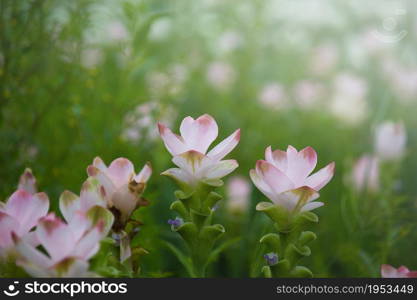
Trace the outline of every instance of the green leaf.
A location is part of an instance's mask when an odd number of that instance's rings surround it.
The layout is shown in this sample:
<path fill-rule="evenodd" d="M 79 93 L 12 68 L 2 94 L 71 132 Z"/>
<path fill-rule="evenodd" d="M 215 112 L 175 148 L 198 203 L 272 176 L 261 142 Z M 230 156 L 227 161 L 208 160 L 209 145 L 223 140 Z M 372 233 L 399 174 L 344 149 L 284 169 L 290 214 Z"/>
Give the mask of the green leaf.
<path fill-rule="evenodd" d="M 195 275 L 193 269 L 191 260 L 185 255 L 175 246 L 172 244 L 168 242 L 164 241 L 163 243 L 167 248 L 171 250 L 185 268 L 191 277 L 195 277 Z"/>

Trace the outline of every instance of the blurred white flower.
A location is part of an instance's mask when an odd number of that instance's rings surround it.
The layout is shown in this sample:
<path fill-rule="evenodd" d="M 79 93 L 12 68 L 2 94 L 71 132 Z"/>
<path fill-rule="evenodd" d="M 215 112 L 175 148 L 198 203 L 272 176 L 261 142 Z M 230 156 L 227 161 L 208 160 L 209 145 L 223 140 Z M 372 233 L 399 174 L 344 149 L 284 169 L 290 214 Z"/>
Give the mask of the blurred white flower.
<path fill-rule="evenodd" d="M 375 192 L 379 190 L 379 159 L 375 156 L 368 155 L 364 155 L 356 161 L 353 167 L 352 174 L 352 181 L 354 189 L 359 192 L 364 191 Z"/>
<path fill-rule="evenodd" d="M 406 144 L 407 137 L 404 125 L 402 122 L 397 122 L 387 121 L 378 125 L 375 132 L 375 141 L 374 145 L 376 154 L 380 159 L 385 160 L 394 160 L 400 158 L 404 155 Z"/>
<path fill-rule="evenodd" d="M 172 22 L 171 18 L 165 17 L 164 18 L 160 18 L 154 22 L 151 26 L 148 36 L 149 40 L 159 42 L 164 40 L 168 37 L 171 32 L 172 28 Z"/>
<path fill-rule="evenodd" d="M 238 32 L 232 31 L 226 31 L 218 38 L 217 45 L 219 52 L 224 53 L 232 52 L 241 46 L 243 41 L 242 37 Z"/>
<path fill-rule="evenodd" d="M 321 76 L 326 75 L 334 70 L 339 60 L 339 52 L 335 44 L 327 43 L 314 48 L 311 56 L 310 67 L 311 72 L 316 75 Z"/>
<path fill-rule="evenodd" d="M 356 124 L 362 122 L 367 115 L 368 107 L 366 100 L 366 96 L 368 88 L 367 82 L 363 79 L 352 74 L 346 73 L 342 73 L 337 76 L 334 81 L 334 93 L 330 105 L 330 110 L 333 115 L 345 122 L 351 124 Z"/>
<path fill-rule="evenodd" d="M 284 87 L 279 83 L 269 83 L 262 88 L 258 96 L 258 101 L 266 107 L 276 109 L 280 109 L 284 108 L 287 104 L 287 98 Z"/>
<path fill-rule="evenodd" d="M 236 73 L 234 69 L 230 64 L 224 62 L 217 61 L 210 63 L 207 69 L 207 79 L 210 85 L 214 88 L 221 91 L 227 90 L 234 82 L 236 78 Z"/>
<path fill-rule="evenodd" d="M 97 66 L 97 65 L 101 63 L 103 57 L 100 49 L 92 48 L 87 48 L 82 51 L 81 56 L 81 64 L 86 68 L 93 68 Z"/>
<path fill-rule="evenodd" d="M 243 213 L 247 210 L 250 200 L 251 186 L 248 180 L 241 176 L 233 176 L 227 183 L 227 206 L 229 211 L 237 213 Z"/>
<path fill-rule="evenodd" d="M 129 34 L 125 27 L 121 22 L 117 21 L 112 21 L 114 22 L 109 23 L 106 28 L 106 35 L 109 40 L 113 42 L 122 41 L 127 39 Z"/>
<path fill-rule="evenodd" d="M 407 103 L 416 98 L 417 96 L 417 67 L 404 67 L 397 61 L 391 57 L 385 59 L 382 64 L 382 69 L 393 91 L 398 97 L 397 99 L 402 102 Z"/>
<path fill-rule="evenodd" d="M 293 90 L 294 97 L 296 102 L 300 108 L 307 109 L 313 108 L 323 96 L 324 90 L 324 86 L 320 83 L 307 79 L 306 80 L 302 80 L 296 83 Z"/>

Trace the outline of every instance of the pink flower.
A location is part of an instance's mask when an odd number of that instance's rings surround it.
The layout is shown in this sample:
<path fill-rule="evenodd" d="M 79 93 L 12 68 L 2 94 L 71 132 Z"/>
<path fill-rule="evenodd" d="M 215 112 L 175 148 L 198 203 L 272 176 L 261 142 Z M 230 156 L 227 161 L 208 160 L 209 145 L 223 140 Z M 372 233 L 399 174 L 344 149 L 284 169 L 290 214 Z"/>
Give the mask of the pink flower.
<path fill-rule="evenodd" d="M 372 192 L 378 191 L 379 187 L 379 161 L 377 157 L 368 155 L 364 155 L 359 159 L 355 163 L 353 169 L 352 176 L 352 180 L 354 187 L 357 191 L 362 191 L 367 189 Z"/>
<path fill-rule="evenodd" d="M 13 234 L 20 238 L 25 238 L 29 243 L 36 244 L 36 237 L 30 232 L 33 227 L 35 227 L 39 219 L 43 217 L 47 214 L 49 207 L 49 201 L 48 196 L 44 193 L 36 193 L 36 181 L 29 169 L 26 169 L 19 182 L 19 189 L 11 195 L 5 204 L 0 202 L 0 255 L 6 254 L 12 249 L 14 244 L 12 238 Z"/>
<path fill-rule="evenodd" d="M 417 271 L 410 271 L 407 267 L 403 266 L 401 266 L 397 269 L 390 265 L 384 264 L 382 265 L 381 266 L 381 276 L 384 278 L 417 278 Z"/>
<path fill-rule="evenodd" d="M 250 171 L 251 178 L 257 188 L 275 204 L 284 208 L 291 212 L 305 211 L 309 211 L 323 205 L 323 202 L 314 202 L 319 196 L 318 191 L 326 185 L 331 179 L 334 173 L 335 163 L 331 163 L 314 174 L 310 175 L 316 166 L 317 162 L 317 154 L 313 148 L 307 147 L 298 152 L 294 147 L 288 146 L 287 151 L 276 150 L 272 152 L 271 147 L 267 148 L 265 154 L 266 160 L 259 160 L 256 164 L 256 168 Z"/>
<path fill-rule="evenodd" d="M 400 158 L 404 155 L 407 137 L 406 132 L 404 126 L 402 122 L 396 122 L 388 121 L 381 124 L 376 128 L 375 137 L 375 151 L 378 157 L 384 160 L 394 160 Z"/>
<path fill-rule="evenodd" d="M 173 162 L 180 168 L 173 168 L 166 171 L 162 174 L 172 177 L 182 183 L 185 183 L 191 186 L 195 186 L 198 182 L 203 181 L 217 180 L 227 175 L 237 168 L 238 164 L 236 160 L 222 160 L 225 156 L 233 150 L 240 140 L 240 128 L 216 146 L 209 151 L 208 150 L 210 146 L 217 137 L 218 133 L 218 127 L 216 121 L 209 115 L 205 114 L 194 120 L 191 116 L 184 118 L 181 124 L 180 129 L 181 137 L 175 134 L 163 124 L 158 123 L 159 131 L 167 149 L 173 156 Z"/>
<path fill-rule="evenodd" d="M 141 195 L 146 187 L 146 183 L 153 172 L 149 163 L 147 163 L 139 173 L 135 175 L 134 167 L 131 161 L 125 158 L 121 158 L 115 159 L 108 168 L 98 156 L 94 160 L 92 165 L 88 166 L 87 171 L 88 175 L 97 179 L 104 188 L 107 201 L 107 205 L 112 211 L 117 210 L 120 215 L 118 221 L 125 223 L 129 218 L 131 214 L 137 207 L 140 203 L 141 199 Z"/>
<path fill-rule="evenodd" d="M 20 257 L 17 263 L 25 269 L 28 274 L 37 277 L 77 277 L 88 276 L 88 261 L 92 256 L 96 254 L 100 246 L 99 241 L 107 235 L 109 227 L 106 221 L 110 217 L 102 215 L 107 211 L 102 208 L 94 207 L 99 209 L 99 213 L 95 212 L 90 215 L 76 212 L 77 216 L 73 216 L 73 222 L 67 224 L 57 217 L 52 213 L 42 218 L 39 222 L 35 232 L 40 244 L 46 250 L 47 255 L 25 241 L 14 236 L 17 251 Z M 101 214 L 102 218 L 96 218 Z"/>
<path fill-rule="evenodd" d="M 241 213 L 246 211 L 250 201 L 251 186 L 249 182 L 243 177 L 239 176 L 235 176 L 229 180 L 227 184 L 227 205 L 230 211 L 238 213 Z"/>

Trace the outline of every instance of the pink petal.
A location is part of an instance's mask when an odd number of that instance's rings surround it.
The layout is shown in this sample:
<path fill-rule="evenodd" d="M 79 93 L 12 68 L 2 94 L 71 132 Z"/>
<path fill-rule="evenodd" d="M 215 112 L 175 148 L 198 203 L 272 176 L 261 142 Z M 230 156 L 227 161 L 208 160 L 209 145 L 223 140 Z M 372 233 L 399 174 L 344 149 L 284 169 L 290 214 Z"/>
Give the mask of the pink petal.
<path fill-rule="evenodd" d="M 263 180 L 263 176 L 261 176 L 253 169 L 251 169 L 250 172 L 250 177 L 252 181 L 259 190 L 267 197 L 268 197 L 272 202 L 275 197 L 275 195 L 273 191 L 267 183 Z"/>
<path fill-rule="evenodd" d="M 209 152 L 207 155 L 209 157 L 213 160 L 215 161 L 219 161 L 220 160 L 233 150 L 239 142 L 240 138 L 240 129 L 238 129 L 228 137 L 225 139 L 211 150 Z"/>
<path fill-rule="evenodd" d="M 36 231 L 37 236 L 41 244 L 47 251 L 51 257 L 52 261 L 57 262 L 66 257 L 73 250 L 76 241 L 71 230 L 69 229 L 68 225 L 64 223 L 52 213 L 47 216 L 41 219 L 38 224 Z"/>
<path fill-rule="evenodd" d="M 323 202 L 315 201 L 308 203 L 304 206 L 302 207 L 301 212 L 308 211 L 310 211 L 319 207 L 323 206 L 324 204 Z"/>
<path fill-rule="evenodd" d="M 75 256 L 82 259 L 87 260 L 97 253 L 99 249 L 99 243 L 103 236 L 104 229 L 103 222 L 101 222 L 91 230 L 79 240 L 75 248 L 75 252 L 72 254 Z"/>
<path fill-rule="evenodd" d="M 19 222 L 20 226 L 19 231 L 19 235 L 23 235 L 24 233 L 29 232 L 30 229 L 35 226 L 39 219 L 47 214 L 49 207 L 49 201 L 48 196 L 44 193 L 38 193 L 33 195 L 28 192 L 24 190 L 18 190 L 12 194 L 7 202 L 6 206 L 6 210 L 8 214 L 14 217 Z"/>
<path fill-rule="evenodd" d="M 335 163 L 333 162 L 321 169 L 317 172 L 313 174 L 306 179 L 305 184 L 306 185 L 312 188 L 317 191 L 318 191 L 322 188 L 330 181 L 334 174 L 335 167 Z"/>
<path fill-rule="evenodd" d="M 265 155 L 266 161 L 272 164 L 276 167 L 282 172 L 287 172 L 287 165 L 288 167 L 287 158 L 287 154 L 285 151 L 279 150 L 279 149 L 272 152 L 271 146 L 268 146 L 265 151 Z"/>
<path fill-rule="evenodd" d="M 194 120 L 193 118 L 189 117 L 184 118 L 181 124 L 180 128 L 180 132 L 183 139 L 189 150 L 195 150 L 204 154 L 206 153 L 209 147 L 213 141 L 217 138 L 218 132 L 218 127 L 216 122 L 209 114 L 205 114 Z"/>
<path fill-rule="evenodd" d="M 167 149 L 173 156 L 178 155 L 188 150 L 188 149 L 182 138 L 176 135 L 168 128 L 164 125 L 160 123 L 158 123 L 158 127 L 161 138 L 162 138 Z"/>
<path fill-rule="evenodd" d="M 398 278 L 398 274 L 397 270 L 393 267 L 390 265 L 384 264 L 382 265 L 381 266 L 381 276 L 384 278 Z"/>
<path fill-rule="evenodd" d="M 295 149 L 290 146 L 287 151 L 288 165 L 286 174 L 295 184 L 297 186 L 303 185 L 305 180 L 309 174 L 313 171 L 316 166 L 317 162 L 317 154 L 313 148 L 309 147 L 304 148 L 304 149 L 297 153 Z"/>
<path fill-rule="evenodd" d="M 192 184 L 193 182 L 193 180 L 189 173 L 188 173 L 181 169 L 177 168 L 171 168 L 160 174 L 163 175 L 168 176 L 182 183 L 188 184 Z"/>
<path fill-rule="evenodd" d="M 282 172 L 271 164 L 263 160 L 258 160 L 256 166 L 257 172 L 275 193 L 277 194 L 293 189 L 294 185 L 290 179 Z"/>
<path fill-rule="evenodd" d="M 18 221 L 6 213 L 4 212 L 0 212 L 0 248 L 7 248 L 13 245 L 12 234 L 13 231 L 19 231 L 19 225 Z"/>
<path fill-rule="evenodd" d="M 94 166 L 102 171 L 106 171 L 107 169 L 107 167 L 103 161 L 100 157 L 96 157 L 93 161 L 93 166 Z"/>
<path fill-rule="evenodd" d="M 31 194 L 35 194 L 37 191 L 37 186 L 36 179 L 33 174 L 31 169 L 27 168 L 26 168 L 24 172 L 21 176 L 19 180 L 18 190 L 19 189 L 25 190 Z"/>
<path fill-rule="evenodd" d="M 81 205 L 79 197 L 75 194 L 69 191 L 64 191 L 61 195 L 59 199 L 59 207 L 62 214 L 65 220 L 68 222 L 74 217 L 75 213 L 81 209 Z"/>
<path fill-rule="evenodd" d="M 43 268 L 48 268 L 52 263 L 50 259 L 44 254 L 33 246 L 26 242 L 22 239 L 15 237 L 16 249 L 17 252 L 22 256 L 23 260 L 27 262 L 28 265 L 34 265 Z M 25 264 L 24 262 L 23 267 L 25 267 L 26 263 Z"/>
<path fill-rule="evenodd" d="M 116 190 L 116 191 L 112 196 L 111 200 L 113 204 L 122 214 L 122 220 L 126 221 L 134 210 L 136 208 L 137 202 L 139 199 L 139 195 L 131 191 L 128 184 L 125 184 L 125 185 Z"/>
<path fill-rule="evenodd" d="M 201 153 L 193 150 L 190 150 L 180 155 L 173 157 L 172 161 L 175 164 L 180 168 L 189 173 L 198 176 L 200 171 L 203 170 L 212 164 L 212 161 L 208 157 Z"/>
<path fill-rule="evenodd" d="M 306 210 L 313 209 L 318 204 L 310 204 L 316 202 L 311 202 L 319 197 L 318 193 L 308 187 L 302 187 L 292 190 L 286 191 L 277 195 L 276 196 L 275 204 L 283 206 L 290 211 L 292 211 L 297 208 L 297 211 L 303 211 L 303 207 L 307 206 Z"/>
<path fill-rule="evenodd" d="M 108 176 L 102 171 L 96 167 L 92 165 L 90 165 L 87 169 L 87 171 L 88 175 L 93 177 L 97 179 L 102 186 L 103 186 L 106 197 L 110 197 L 114 192 L 116 190 L 116 186 L 113 184 L 112 179 Z"/>
<path fill-rule="evenodd" d="M 80 195 L 80 205 L 79 209 L 84 212 L 88 211 L 92 207 L 97 205 L 102 207 L 106 207 L 107 203 L 105 199 L 106 193 L 104 187 L 100 185 L 100 183 L 97 179 L 90 177 L 83 184 Z"/>
<path fill-rule="evenodd" d="M 150 163 L 149 162 L 145 164 L 145 165 L 142 169 L 139 174 L 135 176 L 134 180 L 139 183 L 146 183 L 149 179 L 152 173 L 152 168 Z"/>
<path fill-rule="evenodd" d="M 229 174 L 235 170 L 238 166 L 238 164 L 236 160 L 224 160 L 217 163 L 210 167 L 205 171 L 205 175 L 204 178 L 207 179 L 219 179 Z"/>
<path fill-rule="evenodd" d="M 119 187 L 131 181 L 135 175 L 134 171 L 134 167 L 132 163 L 128 159 L 124 158 L 118 158 L 113 161 L 108 168 L 107 173 L 107 174 L 111 179 L 116 187 Z"/>

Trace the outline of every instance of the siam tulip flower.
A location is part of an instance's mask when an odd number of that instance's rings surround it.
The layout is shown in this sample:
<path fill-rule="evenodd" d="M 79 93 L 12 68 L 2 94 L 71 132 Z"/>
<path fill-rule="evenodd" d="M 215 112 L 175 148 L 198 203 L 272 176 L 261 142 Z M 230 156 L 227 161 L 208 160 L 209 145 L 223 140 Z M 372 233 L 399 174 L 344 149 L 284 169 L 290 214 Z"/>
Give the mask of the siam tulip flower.
<path fill-rule="evenodd" d="M 224 91 L 228 89 L 234 82 L 236 78 L 236 73 L 233 67 L 229 64 L 224 62 L 216 61 L 209 64 L 207 71 L 207 79 L 210 85 L 217 90 Z"/>
<path fill-rule="evenodd" d="M 228 193 L 227 201 L 227 205 L 229 210 L 237 213 L 241 213 L 246 211 L 249 204 L 250 199 L 251 187 L 248 181 L 244 178 L 240 176 L 235 176 L 229 180 L 227 184 L 227 195 Z"/>
<path fill-rule="evenodd" d="M 319 196 L 318 191 L 326 185 L 331 179 L 334 173 L 335 163 L 331 163 L 314 174 L 310 175 L 316 166 L 317 162 L 317 154 L 313 148 L 307 147 L 298 152 L 294 147 L 288 146 L 287 151 L 276 150 L 272 152 L 271 147 L 267 148 L 265 154 L 266 160 L 259 160 L 256 164 L 256 168 L 250 171 L 250 175 L 252 180 L 259 190 L 273 202 L 276 206 L 284 208 L 288 212 L 310 211 L 323 205 L 323 203 L 315 201 Z M 263 203 L 262 202 L 257 205 L 257 210 L 262 210 Z"/>
<path fill-rule="evenodd" d="M 355 75 L 346 73 L 342 73 L 335 78 L 334 85 L 334 93 L 329 106 L 331 113 L 343 122 L 350 124 L 355 124 L 361 122 L 366 117 L 368 110 L 366 99 L 368 88 L 367 82 Z"/>
<path fill-rule="evenodd" d="M 417 278 L 417 271 L 410 271 L 407 267 L 403 266 L 401 266 L 397 269 L 390 265 L 384 264 L 382 265 L 381 266 L 381 274 L 382 278 Z"/>
<path fill-rule="evenodd" d="M 387 121 L 377 126 L 375 134 L 375 143 L 374 143 L 376 155 L 382 160 L 394 160 L 402 157 L 405 151 L 406 142 L 407 138 L 406 133 L 404 126 L 402 122 L 397 122 Z"/>
<path fill-rule="evenodd" d="M 116 217 L 117 224 L 124 225 L 128 220 L 131 214 L 138 206 L 146 204 L 146 201 L 140 197 L 146 187 L 146 183 L 151 175 L 152 171 L 150 164 L 148 162 L 139 173 L 135 175 L 134 166 L 127 158 L 119 158 L 114 160 L 108 168 L 98 156 L 94 160 L 92 165 L 88 166 L 87 171 L 88 175 L 97 179 L 104 188 L 107 201 L 107 205 Z"/>
<path fill-rule="evenodd" d="M 323 84 L 307 79 L 297 82 L 293 90 L 295 100 L 300 108 L 305 109 L 310 109 L 316 107 L 317 103 L 323 96 L 324 89 Z"/>
<path fill-rule="evenodd" d="M 375 192 L 379 190 L 379 161 L 377 157 L 369 155 L 364 155 L 355 162 L 352 173 L 352 182 L 354 187 L 358 192 L 368 190 L 371 192 Z"/>
<path fill-rule="evenodd" d="M 98 252 L 100 246 L 99 242 L 108 234 L 109 225 L 113 220 L 110 212 L 96 205 L 90 210 L 91 214 L 77 214 L 71 217 L 77 220 L 68 224 L 64 222 L 52 213 L 42 218 L 39 222 L 35 232 L 41 246 L 46 250 L 47 254 L 14 235 L 13 238 L 16 244 L 16 249 L 20 257 L 16 264 L 21 266 L 31 275 L 37 277 L 82 277 L 89 276 L 88 267 L 89 267 L 88 260 Z M 68 215 L 68 211 L 63 213 Z"/>
<path fill-rule="evenodd" d="M 266 107 L 269 108 L 276 109 L 280 109 L 284 108 L 287 104 L 287 99 L 286 94 L 284 88 L 281 84 L 277 83 L 272 83 L 265 85 L 262 89 L 258 97 L 258 101 Z"/>
<path fill-rule="evenodd" d="M 0 256 L 6 255 L 12 251 L 14 244 L 12 238 L 13 234 L 20 238 L 24 238 L 27 242 L 35 245 L 37 242 L 36 236 L 30 230 L 37 225 L 38 220 L 47 214 L 49 207 L 49 201 L 48 196 L 44 193 L 36 193 L 36 181 L 31 172 L 30 169 L 26 169 L 21 178 L 19 184 L 19 189 L 11 195 L 5 204 L 0 202 Z"/>
<path fill-rule="evenodd" d="M 240 140 L 240 129 L 237 130 L 219 144 L 209 151 L 208 150 L 213 141 L 217 138 L 218 132 L 218 127 L 216 121 L 209 115 L 205 114 L 196 119 L 189 117 L 184 118 L 181 124 L 180 129 L 181 136 L 174 134 L 169 128 L 158 122 L 159 131 L 167 149 L 173 156 L 172 162 L 180 168 L 172 168 L 161 174 L 171 177 L 180 183 L 194 188 L 200 181 L 212 182 L 221 178 L 227 175 L 237 168 L 238 164 L 235 160 L 222 160 L 227 154 L 233 150 Z"/>
<path fill-rule="evenodd" d="M 337 47 L 333 44 L 327 43 L 319 46 L 314 49 L 311 57 L 310 68 L 313 74 L 321 76 L 326 75 L 333 71 L 338 63 L 339 59 L 339 53 Z"/>
<path fill-rule="evenodd" d="M 235 31 L 227 31 L 223 33 L 222 33 L 220 37 L 218 38 L 217 43 L 218 49 L 220 53 L 228 53 L 233 51 L 237 49 L 241 46 L 243 41 L 242 37 L 240 33 Z"/>

